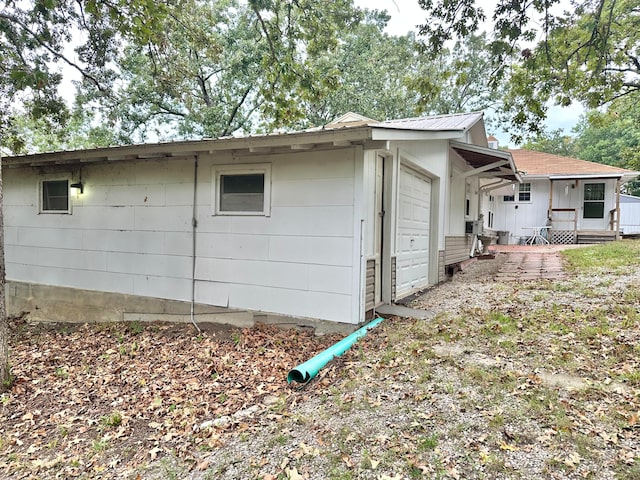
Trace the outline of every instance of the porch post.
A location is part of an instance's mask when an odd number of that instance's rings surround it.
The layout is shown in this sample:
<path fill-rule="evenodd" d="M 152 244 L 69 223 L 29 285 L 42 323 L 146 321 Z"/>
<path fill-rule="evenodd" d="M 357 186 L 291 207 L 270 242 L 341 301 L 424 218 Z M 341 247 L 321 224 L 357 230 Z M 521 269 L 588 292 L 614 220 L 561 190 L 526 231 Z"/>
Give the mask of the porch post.
<path fill-rule="evenodd" d="M 621 182 L 620 178 L 616 183 L 616 211 L 615 215 L 616 229 L 616 240 L 620 240 L 620 198 Z"/>
<path fill-rule="evenodd" d="M 548 218 L 547 222 L 550 227 L 548 231 L 548 239 L 550 243 L 553 236 L 553 220 L 552 222 L 553 216 L 553 180 L 549 179 L 550 182 L 549 201 L 547 217 Z"/>

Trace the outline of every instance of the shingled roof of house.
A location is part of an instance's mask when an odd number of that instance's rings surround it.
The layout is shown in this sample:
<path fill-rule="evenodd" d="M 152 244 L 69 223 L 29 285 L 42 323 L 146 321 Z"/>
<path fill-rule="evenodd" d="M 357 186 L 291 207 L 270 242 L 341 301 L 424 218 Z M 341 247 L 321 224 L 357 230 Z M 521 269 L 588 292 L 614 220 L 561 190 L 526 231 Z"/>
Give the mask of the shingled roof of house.
<path fill-rule="evenodd" d="M 569 175 L 600 175 L 623 174 L 630 174 L 635 172 L 625 169 L 569 157 L 534 151 L 521 149 L 507 150 L 511 153 L 518 171 L 523 172 L 530 176 Z"/>

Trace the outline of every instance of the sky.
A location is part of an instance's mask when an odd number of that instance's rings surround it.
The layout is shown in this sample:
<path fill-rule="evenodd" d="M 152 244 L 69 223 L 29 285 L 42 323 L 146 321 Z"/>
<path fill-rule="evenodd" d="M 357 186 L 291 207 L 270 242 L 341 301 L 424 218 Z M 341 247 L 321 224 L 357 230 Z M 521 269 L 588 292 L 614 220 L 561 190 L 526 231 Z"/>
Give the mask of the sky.
<path fill-rule="evenodd" d="M 426 12 L 419 7 L 418 0 L 353 0 L 356 5 L 363 8 L 386 10 L 392 18 L 387 27 L 387 32 L 392 35 L 404 35 L 410 31 L 417 32 L 417 25 L 426 22 Z M 560 128 L 564 129 L 566 134 L 570 134 L 572 129 L 576 124 L 584 110 L 581 106 L 576 104 L 568 108 L 551 106 L 548 113 L 547 126 L 551 131 Z M 494 10 L 495 0 L 483 0 L 482 5 L 486 14 L 489 18 Z M 487 132 L 494 134 L 499 140 L 501 146 L 509 145 L 509 134 L 505 132 Z M 491 25 L 487 23 L 485 28 L 490 29 Z"/>

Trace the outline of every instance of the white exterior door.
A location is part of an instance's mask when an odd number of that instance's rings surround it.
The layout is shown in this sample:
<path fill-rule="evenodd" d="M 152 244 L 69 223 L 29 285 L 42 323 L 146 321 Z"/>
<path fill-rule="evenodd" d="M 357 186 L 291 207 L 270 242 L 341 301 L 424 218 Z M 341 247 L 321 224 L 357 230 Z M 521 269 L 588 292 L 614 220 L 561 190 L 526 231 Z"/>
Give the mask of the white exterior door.
<path fill-rule="evenodd" d="M 609 221 L 609 212 L 607 208 L 606 193 L 607 184 L 603 181 L 599 182 L 585 182 L 582 186 L 582 213 L 579 225 L 579 230 L 607 230 Z"/>
<path fill-rule="evenodd" d="M 400 167 L 398 232 L 397 245 L 398 245 L 397 258 L 396 298 L 400 298 L 417 289 L 428 286 L 430 229 L 431 182 L 429 178 L 403 165 Z"/>

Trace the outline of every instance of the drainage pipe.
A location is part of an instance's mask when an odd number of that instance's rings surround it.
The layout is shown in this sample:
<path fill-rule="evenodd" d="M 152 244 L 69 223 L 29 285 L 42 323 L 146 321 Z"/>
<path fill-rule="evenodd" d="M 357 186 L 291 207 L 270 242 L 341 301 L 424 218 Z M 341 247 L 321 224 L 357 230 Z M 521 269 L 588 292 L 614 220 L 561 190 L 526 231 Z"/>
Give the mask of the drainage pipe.
<path fill-rule="evenodd" d="M 326 364 L 334 358 L 342 355 L 350 348 L 361 338 L 365 336 L 368 331 L 376 326 L 385 319 L 378 317 L 368 324 L 357 330 L 332 346 L 326 349 L 310 359 L 294 368 L 288 373 L 287 380 L 289 384 L 293 381 L 301 383 L 306 383 L 313 379 Z"/>

